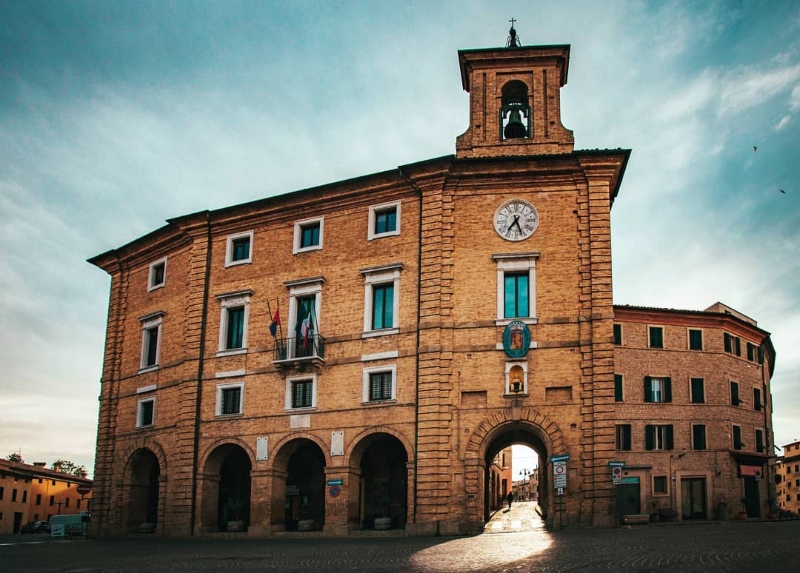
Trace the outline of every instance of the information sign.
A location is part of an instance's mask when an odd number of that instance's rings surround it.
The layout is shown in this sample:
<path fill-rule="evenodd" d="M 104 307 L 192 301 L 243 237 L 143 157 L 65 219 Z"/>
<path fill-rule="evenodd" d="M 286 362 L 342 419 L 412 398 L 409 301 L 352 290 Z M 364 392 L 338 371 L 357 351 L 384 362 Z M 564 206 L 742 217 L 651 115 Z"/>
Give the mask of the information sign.
<path fill-rule="evenodd" d="M 558 489 L 567 487 L 567 462 L 569 458 L 568 454 L 563 456 L 555 456 L 550 459 L 553 464 L 553 469 L 554 487 Z"/>

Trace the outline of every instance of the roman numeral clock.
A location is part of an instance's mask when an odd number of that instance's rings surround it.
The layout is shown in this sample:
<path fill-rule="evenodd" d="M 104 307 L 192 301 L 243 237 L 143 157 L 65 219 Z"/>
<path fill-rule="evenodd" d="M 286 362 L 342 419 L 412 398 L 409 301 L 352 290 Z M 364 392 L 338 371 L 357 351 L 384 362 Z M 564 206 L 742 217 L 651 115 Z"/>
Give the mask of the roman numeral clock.
<path fill-rule="evenodd" d="M 494 215 L 493 221 L 496 232 L 503 238 L 510 241 L 521 241 L 526 239 L 531 236 L 538 226 L 539 220 L 539 215 L 533 204 L 523 199 L 510 199 L 499 206 Z"/>

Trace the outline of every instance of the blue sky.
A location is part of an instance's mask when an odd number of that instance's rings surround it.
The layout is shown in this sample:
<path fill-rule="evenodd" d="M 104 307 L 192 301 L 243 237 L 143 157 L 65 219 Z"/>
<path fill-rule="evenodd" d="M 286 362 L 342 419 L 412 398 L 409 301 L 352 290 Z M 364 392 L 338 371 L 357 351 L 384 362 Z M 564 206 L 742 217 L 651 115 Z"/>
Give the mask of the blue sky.
<path fill-rule="evenodd" d="M 230 1 L 53 2 L 0 0 L 0 364 L 0 456 L 20 449 L 27 462 L 66 458 L 92 468 L 110 277 L 84 261 L 161 226 L 167 218 L 243 202 L 454 153 L 456 137 L 467 128 L 468 95 L 461 90 L 456 50 L 504 45 L 512 16 L 523 44 L 571 44 L 570 79 L 562 91 L 563 124 L 575 133 L 576 149 L 629 148 L 633 152 L 612 216 L 615 303 L 702 310 L 719 300 L 756 319 L 773 337 L 778 356 L 772 388 L 776 443 L 800 439 L 800 257 L 800 4 L 786 1 L 627 2 L 623 1 L 304 2 Z"/>

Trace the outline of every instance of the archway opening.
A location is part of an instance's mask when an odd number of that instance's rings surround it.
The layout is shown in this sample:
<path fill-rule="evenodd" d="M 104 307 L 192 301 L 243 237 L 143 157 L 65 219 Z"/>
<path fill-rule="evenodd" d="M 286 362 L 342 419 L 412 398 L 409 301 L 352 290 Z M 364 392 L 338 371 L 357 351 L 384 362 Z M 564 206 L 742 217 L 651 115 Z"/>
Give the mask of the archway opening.
<path fill-rule="evenodd" d="M 485 451 L 484 466 L 484 521 L 488 523 L 493 513 L 508 503 L 508 495 L 520 502 L 536 504 L 535 512 L 546 522 L 552 499 L 548 487 L 549 480 L 545 469 L 548 451 L 539 428 L 533 425 L 521 424 L 517 422 L 497 428 Z M 518 452 L 515 465 L 514 449 Z"/>
<path fill-rule="evenodd" d="M 249 456 L 240 447 L 235 447 L 221 462 L 217 512 L 218 516 L 218 524 L 220 531 L 240 531 L 246 528 L 249 522 L 250 504 L 250 477 L 251 465 Z"/>
<path fill-rule="evenodd" d="M 406 524 L 407 508 L 407 466 L 408 458 L 406 450 L 402 443 L 392 435 L 379 433 L 371 436 L 365 440 L 365 446 L 360 465 L 361 474 L 359 503 L 360 507 L 360 520 L 363 528 L 385 529 L 390 528 L 404 528 Z"/>
<path fill-rule="evenodd" d="M 151 532 L 155 530 L 158 523 L 159 487 L 160 467 L 157 456 L 149 449 L 141 449 L 136 451 L 130 459 L 128 485 L 127 526 L 130 531 L 144 531 Z"/>
<path fill-rule="evenodd" d="M 297 441 L 296 448 L 288 458 L 285 495 L 285 511 L 284 522 L 287 530 L 313 530 L 322 528 L 325 520 L 325 455 L 316 443 L 306 439 Z"/>

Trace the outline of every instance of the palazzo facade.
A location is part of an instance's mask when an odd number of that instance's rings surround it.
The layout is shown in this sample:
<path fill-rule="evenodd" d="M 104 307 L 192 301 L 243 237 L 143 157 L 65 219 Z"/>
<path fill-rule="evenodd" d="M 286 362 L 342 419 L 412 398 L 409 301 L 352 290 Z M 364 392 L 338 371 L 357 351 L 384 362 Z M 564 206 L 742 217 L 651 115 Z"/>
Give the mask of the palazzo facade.
<path fill-rule="evenodd" d="M 362 529 L 403 529 L 408 534 L 461 534 L 479 531 L 497 505 L 502 485 L 494 461 L 510 444 L 527 444 L 540 455 L 538 502 L 549 525 L 607 527 L 618 524 L 620 511 L 610 467 L 622 458 L 640 471 L 642 504 L 650 498 L 649 480 L 662 470 L 642 473 L 648 456 L 617 448 L 620 418 L 632 404 L 615 400 L 618 361 L 650 360 L 633 348 L 615 345 L 615 308 L 612 301 L 610 209 L 619 192 L 629 150 L 575 151 L 572 132 L 561 125 L 560 90 L 567 82 L 570 47 L 558 45 L 468 50 L 458 52 L 463 87 L 470 95 L 468 130 L 456 139 L 456 153 L 365 176 L 220 209 L 170 219 L 166 226 L 89 260 L 112 276 L 100 408 L 91 527 L 95 535 L 122 535 L 139 531 L 178 536 L 239 532 L 255 537 L 315 529 L 333 537 Z M 655 371 L 632 367 L 623 376 L 669 376 L 667 366 Z M 764 332 L 732 319 L 730 331 Z M 765 410 L 764 435 L 771 435 L 769 410 Z M 641 420 L 631 432 L 645 431 Z"/>

